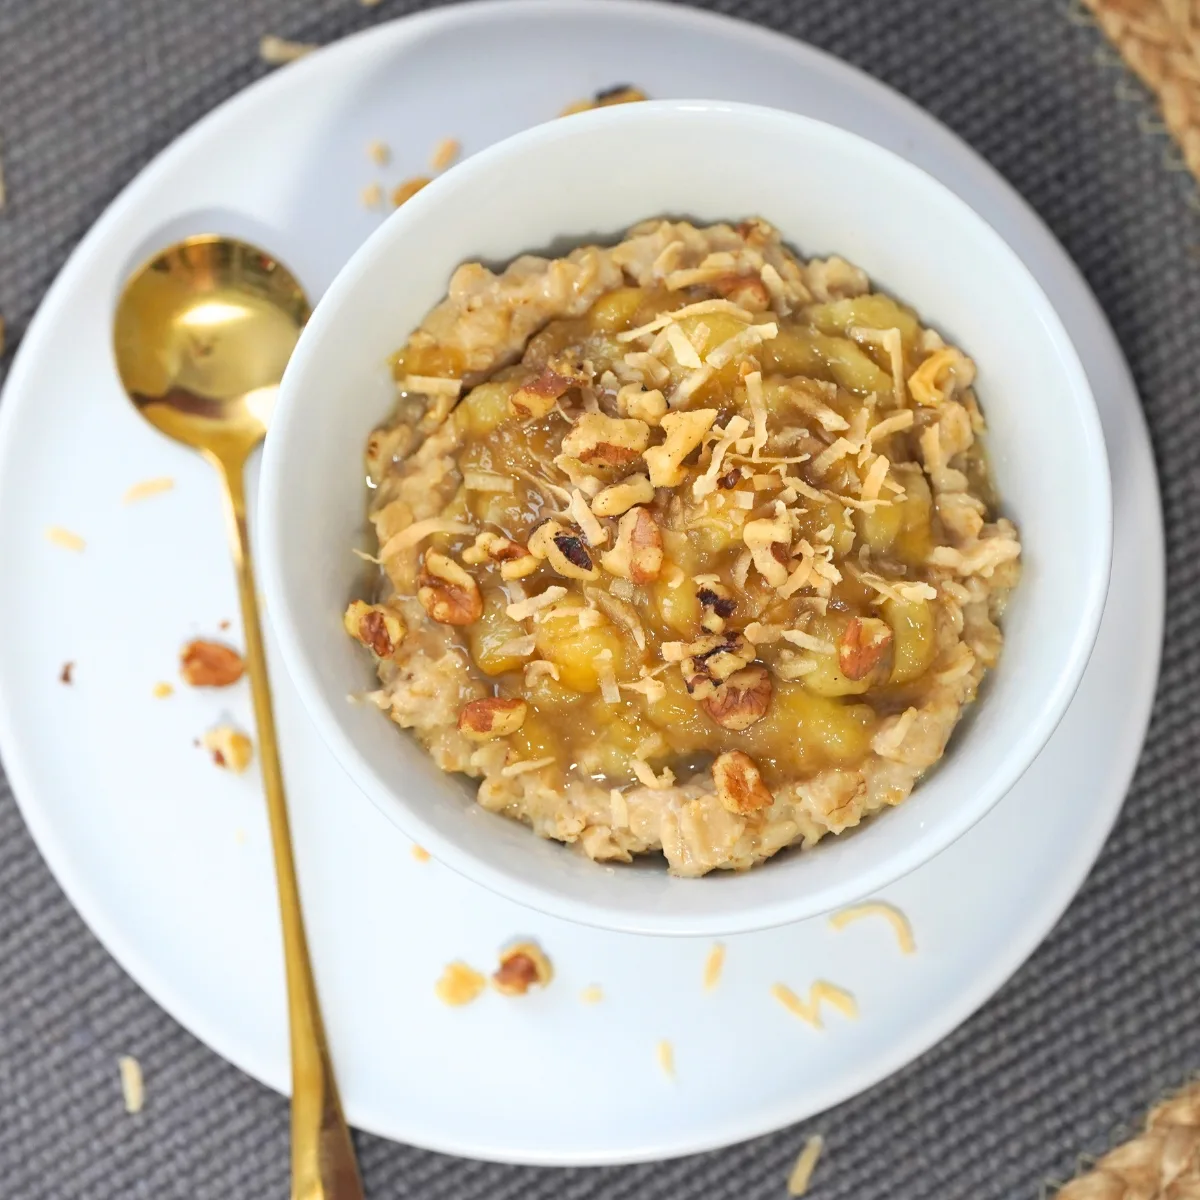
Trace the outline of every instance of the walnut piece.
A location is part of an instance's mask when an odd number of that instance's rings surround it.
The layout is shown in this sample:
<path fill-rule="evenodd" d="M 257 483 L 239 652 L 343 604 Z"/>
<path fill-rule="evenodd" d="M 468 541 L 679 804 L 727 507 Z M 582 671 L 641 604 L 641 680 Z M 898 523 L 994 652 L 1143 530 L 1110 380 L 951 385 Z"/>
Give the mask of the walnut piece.
<path fill-rule="evenodd" d="M 667 403 L 661 390 L 655 389 L 645 390 L 638 383 L 622 385 L 617 395 L 617 407 L 624 416 L 644 421 L 651 425 L 658 424 L 667 410 Z"/>
<path fill-rule="evenodd" d="M 539 525 L 529 539 L 529 551 L 536 559 L 544 559 L 556 573 L 566 578 L 592 580 L 598 576 L 598 571 L 593 562 L 586 543 L 581 536 L 551 519 Z"/>
<path fill-rule="evenodd" d="M 658 578 L 663 564 L 663 543 L 660 530 L 649 510 L 643 507 L 634 507 L 625 513 L 619 521 L 617 537 L 613 549 L 601 555 L 601 565 L 612 575 L 629 580 L 636 584 L 646 584 Z"/>
<path fill-rule="evenodd" d="M 536 943 L 522 942 L 509 947 L 501 954 L 499 967 L 492 977 L 493 985 L 497 991 L 505 995 L 522 995 L 527 993 L 531 986 L 548 986 L 553 977 L 553 968 L 548 958 Z"/>
<path fill-rule="evenodd" d="M 837 643 L 839 667 L 843 675 L 853 681 L 860 681 L 872 673 L 883 661 L 893 642 L 893 632 L 887 623 L 877 618 L 856 618 L 851 619 Z"/>
<path fill-rule="evenodd" d="M 197 638 L 186 645 L 181 652 L 181 675 L 185 682 L 192 686 L 203 687 L 225 687 L 237 682 L 245 672 L 245 664 L 240 654 L 229 646 L 216 642 Z"/>
<path fill-rule="evenodd" d="M 719 801 L 726 810 L 737 815 L 747 815 L 768 807 L 773 803 L 773 796 L 764 783 L 756 763 L 743 751 L 731 751 L 719 755 L 713 762 L 712 771 Z"/>
<path fill-rule="evenodd" d="M 736 608 L 736 601 L 729 589 L 719 582 L 701 584 L 695 593 L 702 607 L 701 627 L 709 633 L 720 633 L 724 631 L 726 619 L 732 616 Z"/>
<path fill-rule="evenodd" d="M 641 473 L 632 475 L 621 481 L 603 489 L 592 499 L 591 506 L 592 512 L 598 517 L 618 517 L 634 506 L 647 504 L 654 500 L 655 492 L 646 475 Z"/>
<path fill-rule="evenodd" d="M 587 465 L 606 467 L 619 467 L 628 465 L 641 457 L 649 442 L 649 426 L 642 420 L 612 418 L 600 413 L 584 413 L 562 441 L 562 454 Z"/>
<path fill-rule="evenodd" d="M 514 698 L 488 697 L 468 702 L 460 711 L 457 726 L 460 732 L 472 740 L 483 741 L 513 733 L 521 727 L 527 714 L 528 706 L 524 700 Z"/>
<path fill-rule="evenodd" d="M 509 404 L 513 414 L 522 419 L 537 418 L 547 415 L 555 406 L 557 400 L 572 389 L 590 382 L 590 376 L 580 368 L 568 363 L 554 363 L 543 368 L 539 374 L 519 387 L 509 398 Z"/>
<path fill-rule="evenodd" d="M 649 481 L 655 487 L 678 487 L 687 475 L 681 463 L 700 443 L 718 415 L 717 409 L 698 409 L 666 414 L 660 423 L 667 436 L 663 444 L 645 450 L 643 457 L 649 469 Z"/>
<path fill-rule="evenodd" d="M 703 700 L 713 695 L 719 685 L 752 662 L 756 651 L 739 632 L 729 632 L 721 634 L 709 634 L 686 646 L 680 665 L 687 691 L 696 699 Z"/>
<path fill-rule="evenodd" d="M 483 606 L 481 592 L 474 578 L 450 557 L 433 550 L 425 552 L 423 569 L 418 578 L 418 599 L 428 615 L 439 623 L 460 626 L 471 625 L 482 616 Z"/>
<path fill-rule="evenodd" d="M 764 716 L 769 708 L 772 694 L 771 677 L 766 668 L 760 665 L 754 665 L 734 672 L 703 701 L 703 706 L 710 717 L 724 728 L 735 732 L 746 729 Z"/>
<path fill-rule="evenodd" d="M 751 312 L 765 312 L 770 306 L 770 294 L 759 276 L 730 273 L 708 282 L 707 286 L 723 297 Z"/>
<path fill-rule="evenodd" d="M 537 569 L 538 560 L 527 548 L 497 533 L 486 531 L 477 535 L 475 543 L 462 553 L 463 561 L 470 565 L 479 565 L 489 561 L 498 564 L 501 578 L 508 581 L 526 577 Z"/>
<path fill-rule="evenodd" d="M 244 771 L 252 759 L 253 751 L 251 740 L 245 735 L 229 726 L 218 726 L 203 735 L 202 744 L 211 752 L 214 762 L 219 766 L 237 773 Z"/>
<path fill-rule="evenodd" d="M 348 634 L 372 651 L 379 660 L 392 659 L 406 634 L 406 627 L 399 613 L 383 605 L 371 604 L 356 599 L 348 607 L 344 615 L 344 626 Z"/>

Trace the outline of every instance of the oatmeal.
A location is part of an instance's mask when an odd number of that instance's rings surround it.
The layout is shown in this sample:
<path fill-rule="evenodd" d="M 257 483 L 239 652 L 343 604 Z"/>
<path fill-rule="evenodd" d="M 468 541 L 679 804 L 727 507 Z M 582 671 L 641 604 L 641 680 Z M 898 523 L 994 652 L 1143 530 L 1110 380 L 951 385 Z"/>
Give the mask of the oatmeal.
<path fill-rule="evenodd" d="M 344 626 L 374 657 L 382 685 L 373 698 L 399 726 L 414 731 L 442 769 L 479 779 L 478 803 L 606 861 L 659 851 L 677 875 L 751 866 L 790 845 L 809 846 L 903 800 L 936 761 L 1003 644 L 996 621 L 1020 571 L 1016 529 L 995 512 L 970 359 L 841 258 L 797 260 L 770 226 L 753 219 L 736 226 L 648 221 L 612 247 L 585 246 L 558 260 L 521 256 L 498 275 L 475 263 L 456 270 L 447 295 L 394 358 L 400 397 L 394 418 L 371 435 L 365 455 L 380 574 L 376 591 L 350 604 Z"/>

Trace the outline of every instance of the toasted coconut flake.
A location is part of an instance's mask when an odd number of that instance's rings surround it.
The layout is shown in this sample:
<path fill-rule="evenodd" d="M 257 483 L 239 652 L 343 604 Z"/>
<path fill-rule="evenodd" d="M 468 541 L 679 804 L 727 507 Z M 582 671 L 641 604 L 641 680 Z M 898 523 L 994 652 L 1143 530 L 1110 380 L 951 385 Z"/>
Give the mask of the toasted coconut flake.
<path fill-rule="evenodd" d="M 675 777 L 669 767 L 664 767 L 660 777 L 656 775 L 647 762 L 641 759 L 635 758 L 630 760 L 630 768 L 641 784 L 652 790 L 665 790 L 674 785 Z"/>
<path fill-rule="evenodd" d="M 777 624 L 765 624 L 755 621 L 748 624 L 743 631 L 744 635 L 748 641 L 755 645 L 769 644 L 779 640 L 784 631 L 784 626 Z"/>
<path fill-rule="evenodd" d="M 443 172 L 457 160 L 461 151 L 461 143 L 456 139 L 449 136 L 439 141 L 431 155 L 430 168 L 436 172 Z"/>
<path fill-rule="evenodd" d="M 620 691 L 611 662 L 604 661 L 597 664 L 596 674 L 600 687 L 601 695 L 605 703 L 611 706 L 619 704 L 621 700 Z"/>
<path fill-rule="evenodd" d="M 693 345 L 684 334 L 678 324 L 673 323 L 665 327 L 667 340 L 679 365 L 690 368 L 699 368 L 702 364 L 700 357 Z"/>
<path fill-rule="evenodd" d="M 800 1197 L 806 1194 L 823 1148 L 823 1138 L 818 1134 L 808 1138 L 795 1163 L 789 1176 L 787 1186 L 788 1195 L 792 1197 Z"/>
<path fill-rule="evenodd" d="M 807 586 L 813 574 L 814 566 L 814 555 L 810 552 L 802 557 L 800 562 L 791 572 L 784 583 L 778 590 L 780 597 L 785 599 L 789 598 L 803 587 Z"/>
<path fill-rule="evenodd" d="M 608 540 L 608 531 L 597 519 L 592 510 L 587 499 L 579 489 L 573 489 L 567 513 L 580 529 L 589 545 L 595 547 L 605 545 Z"/>
<path fill-rule="evenodd" d="M 857 1004 L 852 994 L 826 981 L 818 980 L 811 985 L 807 1001 L 803 999 L 785 985 L 778 983 L 771 987 L 771 995 L 791 1013 L 817 1028 L 822 1028 L 823 1024 L 819 1008 L 823 1002 L 831 1005 L 847 1017 L 855 1020 L 858 1015 Z"/>
<path fill-rule="evenodd" d="M 456 397 L 461 393 L 462 381 L 458 379 L 429 376 L 413 374 L 404 375 L 400 385 L 401 390 L 408 393 L 431 395 L 447 395 Z"/>
<path fill-rule="evenodd" d="M 772 322 L 756 325 L 752 325 L 736 334 L 719 345 L 706 356 L 705 364 L 715 370 L 719 370 L 749 350 L 768 340 L 774 339 L 778 333 L 778 326 Z"/>
<path fill-rule="evenodd" d="M 802 411 L 815 418 L 826 432 L 838 432 L 849 429 L 849 424 L 844 417 L 812 395 L 808 390 L 789 385 L 786 389 L 789 397 Z"/>
<path fill-rule="evenodd" d="M 745 381 L 748 402 L 753 416 L 754 430 L 751 456 L 753 460 L 758 460 L 767 442 L 768 437 L 766 412 L 763 393 L 762 376 L 760 371 L 753 371 L 746 376 Z"/>
<path fill-rule="evenodd" d="M 126 490 L 123 496 L 123 503 L 131 504 L 174 489 L 174 480 L 170 477 L 156 477 L 136 483 Z"/>
<path fill-rule="evenodd" d="M 567 588 L 557 585 L 552 585 L 543 592 L 539 594 L 506 606 L 506 613 L 509 618 L 515 621 L 520 621 L 563 598 L 567 593 Z"/>
<path fill-rule="evenodd" d="M 553 764 L 556 760 L 554 756 L 548 756 L 543 758 L 531 760 L 519 760 L 502 768 L 500 774 L 507 779 L 535 771 Z"/>
<path fill-rule="evenodd" d="M 842 910 L 829 917 L 829 923 L 832 928 L 839 931 L 855 921 L 869 917 L 880 917 L 887 921 L 892 929 L 901 953 L 907 955 L 916 953 L 916 945 L 911 925 L 906 916 L 898 909 L 890 904 L 880 901 L 873 901 L 859 904 Z M 908 712 L 915 714 L 915 710 L 909 708 Z"/>
<path fill-rule="evenodd" d="M 380 560 L 385 561 L 397 553 L 414 547 L 426 538 L 436 534 L 459 535 L 466 535 L 474 533 L 474 528 L 468 524 L 439 517 L 432 517 L 414 523 L 392 536 L 381 548 L 379 554 Z"/>
<path fill-rule="evenodd" d="M 282 38 L 275 35 L 265 35 L 259 40 L 259 58 L 267 65 L 277 66 L 293 62 L 311 53 L 319 47 L 315 44 L 299 42 Z"/>
<path fill-rule="evenodd" d="M 751 552 L 748 550 L 741 553 L 735 561 L 730 575 L 738 588 L 744 590 L 748 576 L 749 570 L 753 560 Z"/>
<path fill-rule="evenodd" d="M 720 942 L 715 942 L 711 947 L 705 963 L 703 978 L 703 986 L 706 991 L 713 991 L 720 981 L 725 959 L 725 945 Z"/>
<path fill-rule="evenodd" d="M 685 246 L 682 240 L 677 239 L 668 243 L 660 252 L 651 267 L 651 274 L 656 279 L 662 279 L 677 267 L 685 251 Z"/>
<path fill-rule="evenodd" d="M 958 388 L 970 387 L 975 377 L 974 363 L 954 347 L 945 346 L 933 353 L 920 364 L 908 379 L 908 386 L 914 401 L 921 406 L 936 407 L 952 397 Z"/>
<path fill-rule="evenodd" d="M 510 477 L 491 472 L 479 470 L 464 470 L 463 475 L 463 486 L 470 491 L 501 494 L 506 493 L 512 493 L 515 489 L 514 480 Z"/>
<path fill-rule="evenodd" d="M 660 1068 L 667 1077 L 674 1078 L 675 1072 L 674 1054 L 672 1044 L 666 1040 L 662 1040 L 656 1046 L 656 1058 Z"/>
<path fill-rule="evenodd" d="M 823 476 L 836 463 L 855 450 L 855 445 L 848 438 L 839 437 L 812 461 L 812 471 L 819 476 Z"/>
<path fill-rule="evenodd" d="M 118 1058 L 118 1065 L 124 1105 L 126 1113 L 135 1115 L 141 1112 L 144 1104 L 144 1087 L 142 1070 L 137 1059 L 127 1054 Z"/>
<path fill-rule="evenodd" d="M 471 1003 L 485 990 L 487 983 L 486 978 L 480 973 L 461 961 L 455 961 L 447 965 L 435 986 L 435 993 L 442 1002 L 450 1006 L 457 1007 Z"/>
<path fill-rule="evenodd" d="M 893 391 L 896 404 L 901 407 L 905 405 L 907 398 L 904 379 L 903 339 L 898 328 L 879 330 L 866 327 L 852 326 L 847 331 L 847 336 L 856 341 L 879 346 L 888 354 L 893 382 Z"/>
<path fill-rule="evenodd" d="M 693 485 L 693 497 L 700 499 L 717 490 L 718 480 L 722 470 L 725 456 L 730 448 L 749 428 L 749 422 L 743 417 L 736 415 L 730 418 L 723 430 L 718 430 L 719 438 L 712 448 L 710 462 L 704 473 L 696 479 Z"/>
<path fill-rule="evenodd" d="M 895 413 L 874 425 L 868 432 L 868 442 L 873 443 L 895 433 L 904 431 L 912 427 L 914 420 L 914 412 L 910 409 L 905 409 L 899 412 Z"/>
<path fill-rule="evenodd" d="M 748 323 L 754 320 L 753 314 L 730 301 L 723 299 L 707 299 L 667 312 L 661 313 L 645 324 L 632 330 L 624 331 L 616 335 L 616 341 L 623 343 L 635 341 L 655 333 L 659 330 L 686 317 L 711 313 L 725 313 Z"/>
<path fill-rule="evenodd" d="M 836 654 L 836 648 L 833 643 L 815 636 L 799 629 L 789 629 L 782 632 L 783 639 L 805 650 L 819 654 Z"/>
<path fill-rule="evenodd" d="M 557 682 L 560 678 L 560 671 L 558 665 L 546 660 L 538 659 L 526 664 L 524 670 L 524 684 L 527 689 L 533 686 L 540 677 L 545 676 L 552 678 Z M 507 651 L 509 647 L 517 643 L 507 643 L 501 647 L 501 651 Z M 532 636 L 529 641 L 536 641 Z"/>
<path fill-rule="evenodd" d="M 86 547 L 86 541 L 78 535 L 64 528 L 56 526 L 50 526 L 45 532 L 48 540 L 59 547 L 81 553 Z"/>
<path fill-rule="evenodd" d="M 877 455 L 873 460 L 863 481 L 861 494 L 863 500 L 873 500 L 878 499 L 883 483 L 891 464 L 889 460 L 883 455 Z"/>

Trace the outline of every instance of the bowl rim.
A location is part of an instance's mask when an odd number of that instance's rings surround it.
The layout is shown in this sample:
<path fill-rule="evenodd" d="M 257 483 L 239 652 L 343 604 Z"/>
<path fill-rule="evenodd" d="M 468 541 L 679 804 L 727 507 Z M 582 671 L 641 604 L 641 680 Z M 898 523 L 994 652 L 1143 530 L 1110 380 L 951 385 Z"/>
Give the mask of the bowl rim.
<path fill-rule="evenodd" d="M 287 366 L 264 450 L 258 500 L 261 572 L 270 620 L 287 670 L 313 725 L 351 780 L 385 815 L 448 867 L 496 893 L 534 910 L 589 926 L 640 934 L 692 936 L 724 935 L 774 927 L 828 913 L 877 892 L 938 855 L 977 823 L 1021 778 L 1055 731 L 1077 690 L 1098 635 L 1109 585 L 1113 532 L 1112 491 L 1108 455 L 1095 398 L 1075 346 L 1051 301 L 1017 252 L 973 207 L 926 170 L 874 141 L 825 121 L 761 105 L 702 99 L 676 99 L 601 108 L 523 130 L 476 153 L 428 185 L 385 219 L 343 266 L 317 304 Z M 505 161 L 596 127 L 631 125 L 667 113 L 724 113 L 748 122 L 774 122 L 833 138 L 888 161 L 889 169 L 909 176 L 960 210 L 966 223 L 1007 255 L 1040 309 L 1040 321 L 1073 381 L 1071 392 L 1084 434 L 1078 449 L 1090 487 L 1101 500 L 1096 545 L 1070 650 L 1051 688 L 1019 740 L 1008 749 L 1003 766 L 974 791 L 974 795 L 909 842 L 886 853 L 879 863 L 808 896 L 766 899 L 723 915 L 642 912 L 550 891 L 466 848 L 434 827 L 373 769 L 335 718 L 333 706 L 309 660 L 279 567 L 286 457 L 281 446 L 297 415 L 289 398 L 300 386 L 322 329 L 358 285 L 382 246 L 411 235 L 450 189 L 470 187 Z M 713 886 L 693 880 L 681 880 L 680 886 Z"/>

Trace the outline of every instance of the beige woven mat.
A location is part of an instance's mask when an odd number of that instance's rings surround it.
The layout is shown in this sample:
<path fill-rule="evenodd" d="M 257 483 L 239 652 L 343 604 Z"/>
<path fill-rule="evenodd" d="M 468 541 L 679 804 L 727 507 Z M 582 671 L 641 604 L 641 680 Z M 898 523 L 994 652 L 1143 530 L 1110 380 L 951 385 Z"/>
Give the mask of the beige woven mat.
<path fill-rule="evenodd" d="M 1200 180 L 1200 0 L 1082 0 L 1127 63 L 1158 98 L 1165 124 L 1178 142 L 1190 171 Z"/>

